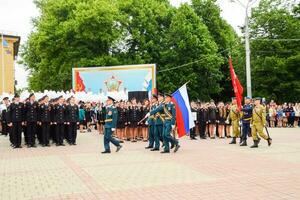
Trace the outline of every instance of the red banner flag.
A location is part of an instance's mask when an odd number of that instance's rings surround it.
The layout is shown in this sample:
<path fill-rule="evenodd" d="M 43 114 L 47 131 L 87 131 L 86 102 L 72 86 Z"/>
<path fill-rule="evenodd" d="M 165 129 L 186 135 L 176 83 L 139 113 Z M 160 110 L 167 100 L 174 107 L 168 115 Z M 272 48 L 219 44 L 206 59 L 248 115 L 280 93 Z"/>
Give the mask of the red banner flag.
<path fill-rule="evenodd" d="M 243 88 L 236 74 L 235 73 L 233 66 L 231 57 L 229 57 L 230 74 L 231 76 L 232 84 L 234 91 L 235 96 L 237 101 L 238 108 L 241 109 L 242 105 L 243 92 Z"/>
<path fill-rule="evenodd" d="M 85 86 L 83 81 L 81 77 L 80 76 L 79 72 L 77 71 L 75 71 L 75 85 L 76 83 L 75 87 L 75 91 L 78 92 L 85 91 Z"/>

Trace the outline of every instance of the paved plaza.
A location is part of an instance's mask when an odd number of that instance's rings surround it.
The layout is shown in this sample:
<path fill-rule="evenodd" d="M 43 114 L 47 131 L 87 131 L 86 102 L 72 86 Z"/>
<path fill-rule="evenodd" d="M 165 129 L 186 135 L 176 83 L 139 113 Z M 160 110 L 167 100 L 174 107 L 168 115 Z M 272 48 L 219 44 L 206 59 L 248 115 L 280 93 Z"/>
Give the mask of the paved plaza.
<path fill-rule="evenodd" d="M 0 136 L 0 200 L 19 199 L 95 199 L 112 200 L 116 199 L 157 200 L 171 199 L 196 200 L 216 199 L 227 200 L 253 200 L 257 199 L 266 200 L 278 200 L 276 199 L 300 200 L 300 128 L 291 129 L 271 129 L 270 132 L 273 138 L 273 146 L 268 147 L 266 142 L 262 141 L 259 149 L 252 149 L 228 144 L 229 139 L 201 140 L 192 141 L 187 138 L 180 139 L 182 148 L 175 154 L 162 154 L 145 150 L 146 143 L 142 142 L 134 143 L 126 142 L 123 149 L 118 153 L 114 153 L 116 147 L 112 147 L 113 153 L 104 156 L 100 153 L 103 149 L 103 135 L 99 136 L 96 132 L 79 134 L 77 146 L 58 147 L 54 146 L 48 147 L 13 149 L 9 147 L 8 137 Z"/>

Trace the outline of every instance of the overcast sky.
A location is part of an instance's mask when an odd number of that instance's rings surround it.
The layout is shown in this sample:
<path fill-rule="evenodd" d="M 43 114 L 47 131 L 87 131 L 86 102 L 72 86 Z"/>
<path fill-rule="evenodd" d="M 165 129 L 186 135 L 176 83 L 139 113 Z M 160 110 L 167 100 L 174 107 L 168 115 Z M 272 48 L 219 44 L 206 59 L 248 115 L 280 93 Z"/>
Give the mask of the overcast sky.
<path fill-rule="evenodd" d="M 31 19 L 39 15 L 38 11 L 33 3 L 33 0 L 0 0 L 0 33 L 3 29 L 6 33 L 8 31 L 21 36 L 21 45 L 26 41 L 28 36 L 32 29 Z M 245 13 L 245 9 L 237 3 L 232 3 L 231 0 L 218 0 L 218 3 L 222 11 L 222 17 L 230 23 L 235 29 L 239 34 L 240 32 L 238 26 L 242 26 L 244 23 Z M 24 67 L 16 64 L 16 70 L 15 75 L 18 82 L 17 88 L 27 87 L 27 78 L 28 74 L 25 70 Z M 189 0 L 169 0 L 173 5 L 178 6 L 182 3 L 189 2 Z M 249 0 L 239 0 L 245 3 Z M 251 0 L 256 1 L 256 5 L 261 0 Z"/>

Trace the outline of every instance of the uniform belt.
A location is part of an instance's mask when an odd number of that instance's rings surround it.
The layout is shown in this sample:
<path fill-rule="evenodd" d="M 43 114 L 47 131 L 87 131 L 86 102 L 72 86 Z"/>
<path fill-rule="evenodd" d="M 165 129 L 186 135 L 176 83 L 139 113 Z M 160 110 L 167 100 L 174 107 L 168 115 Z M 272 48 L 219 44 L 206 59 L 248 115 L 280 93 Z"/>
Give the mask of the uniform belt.
<path fill-rule="evenodd" d="M 171 117 L 166 117 L 165 120 L 171 120 L 173 118 Z"/>
<path fill-rule="evenodd" d="M 112 122 L 114 120 L 110 119 L 106 119 L 105 122 Z"/>
<path fill-rule="evenodd" d="M 248 121 L 252 119 L 250 118 L 246 118 L 242 120 Z"/>

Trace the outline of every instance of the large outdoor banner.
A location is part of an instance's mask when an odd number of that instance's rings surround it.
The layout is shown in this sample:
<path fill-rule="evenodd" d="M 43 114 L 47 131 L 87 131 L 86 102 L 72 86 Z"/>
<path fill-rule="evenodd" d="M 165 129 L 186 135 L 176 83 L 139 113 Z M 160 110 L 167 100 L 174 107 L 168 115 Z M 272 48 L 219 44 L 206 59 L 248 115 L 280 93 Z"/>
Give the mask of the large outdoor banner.
<path fill-rule="evenodd" d="M 140 65 L 130 65 L 107 67 L 93 67 L 73 68 L 72 73 L 73 86 L 73 90 L 80 92 L 84 91 L 88 92 L 92 92 L 94 94 L 100 94 L 121 93 L 126 94 L 130 91 L 148 91 L 150 94 L 156 87 L 156 68 L 155 64 L 144 64 Z"/>

